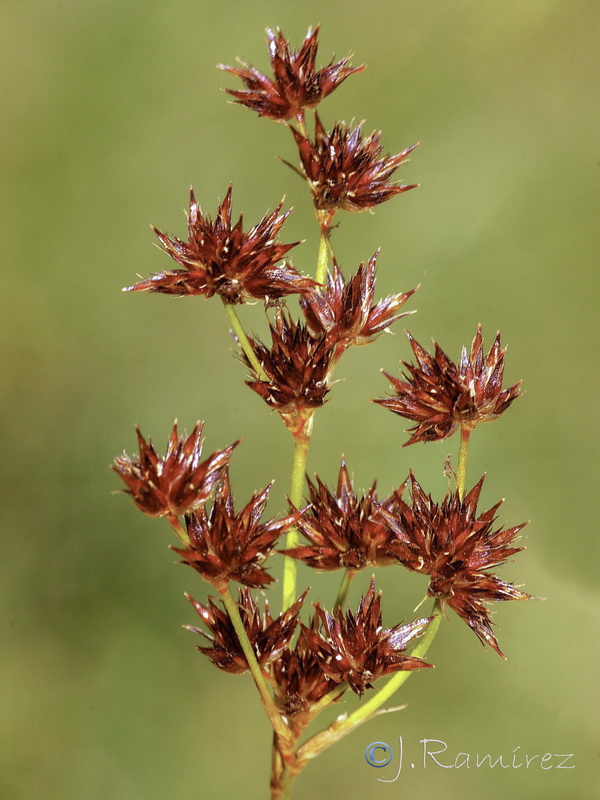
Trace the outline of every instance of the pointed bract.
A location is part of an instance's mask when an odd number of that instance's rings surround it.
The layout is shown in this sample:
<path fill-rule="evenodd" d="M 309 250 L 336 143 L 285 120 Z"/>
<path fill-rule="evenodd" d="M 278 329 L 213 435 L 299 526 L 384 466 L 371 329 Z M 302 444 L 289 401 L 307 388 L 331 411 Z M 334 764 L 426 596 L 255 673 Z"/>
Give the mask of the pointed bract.
<path fill-rule="evenodd" d="M 286 555 L 298 559 L 313 568 L 326 571 L 344 568 L 357 571 L 369 566 L 389 564 L 396 561 L 389 551 L 396 538 L 380 517 L 374 517 L 377 496 L 374 484 L 366 495 L 360 496 L 356 494 L 347 471 L 345 460 L 342 459 L 336 491 L 332 493 L 317 475 L 315 485 L 308 481 L 311 502 L 296 528 L 307 538 L 310 544 L 298 546 L 282 552 Z"/>
<path fill-rule="evenodd" d="M 275 687 L 275 699 L 281 711 L 291 720 L 296 729 L 302 729 L 313 705 L 339 685 L 324 672 L 320 661 L 313 651 L 306 637 L 305 629 L 301 629 L 297 642 L 293 649 L 285 649 L 277 660 L 272 663 L 271 670 Z M 318 628 L 318 619 L 313 618 L 313 622 Z M 343 687 L 340 691 L 340 697 L 343 693 Z"/>
<path fill-rule="evenodd" d="M 287 648 L 298 624 L 298 616 L 305 598 L 306 592 L 291 606 L 274 620 L 270 613 L 268 601 L 265 599 L 265 611 L 261 613 L 248 588 L 240 588 L 238 596 L 238 606 L 241 619 L 260 667 L 264 667 L 279 659 Z M 210 646 L 198 646 L 197 650 L 207 655 L 216 666 L 225 671 L 235 674 L 240 674 L 249 670 L 247 660 L 227 611 L 222 609 L 209 597 L 207 607 L 187 595 L 209 633 L 192 626 L 185 626 L 190 630 L 201 635 L 210 642 Z"/>
<path fill-rule="evenodd" d="M 230 579 L 251 587 L 263 587 L 274 580 L 262 565 L 274 547 L 280 535 L 298 522 L 302 512 L 296 512 L 283 518 L 260 523 L 272 484 L 254 495 L 242 511 L 236 514 L 228 476 L 226 471 L 218 483 L 213 504 L 209 513 L 202 507 L 195 513 L 186 516 L 186 525 L 190 546 L 186 548 L 171 548 L 182 557 L 184 563 L 192 567 L 217 588 L 222 589 Z"/>
<path fill-rule="evenodd" d="M 397 671 L 427 668 L 433 666 L 418 658 L 402 654 L 412 640 L 422 634 L 432 618 L 420 619 L 403 626 L 399 625 L 389 629 L 382 628 L 381 605 L 381 593 L 375 595 L 374 578 L 367 593 L 362 597 L 356 614 L 338 608 L 335 616 L 315 605 L 316 612 L 320 619 L 322 631 L 302 627 L 311 648 L 321 664 L 324 673 L 337 683 L 346 682 L 360 696 L 379 678 Z"/>
<path fill-rule="evenodd" d="M 429 596 L 440 598 L 442 606 L 449 606 L 470 626 L 482 642 L 491 646 L 499 655 L 503 656 L 491 626 L 489 611 L 484 604 L 495 601 L 531 599 L 529 595 L 485 570 L 501 564 L 524 548 L 513 546 L 513 541 L 525 524 L 506 529 L 495 529 L 496 514 L 501 502 L 481 514 L 476 511 L 484 477 L 461 500 L 458 492 L 449 493 L 439 506 L 424 491 L 411 473 L 409 478 L 412 500 L 409 505 L 402 497 L 402 491 L 397 492 L 385 508 L 380 506 L 380 518 L 388 524 L 397 537 L 396 542 L 389 550 L 407 569 L 431 576 L 428 591 Z"/>
<path fill-rule="evenodd" d="M 380 133 L 375 132 L 364 138 L 361 125 L 351 128 L 342 123 L 337 123 L 329 134 L 315 112 L 315 137 L 313 142 L 299 131 L 291 128 L 300 154 L 302 174 L 307 180 L 311 190 L 316 211 L 335 211 L 339 209 L 354 212 L 370 209 L 398 194 L 417 187 L 417 184 L 405 185 L 390 182 L 395 171 L 417 145 L 410 147 L 396 155 L 382 155 L 383 149 L 379 142 Z"/>
<path fill-rule="evenodd" d="M 361 263 L 355 275 L 346 281 L 336 261 L 328 276 L 327 285 L 324 291 L 314 290 L 305 294 L 300 301 L 308 326 L 315 335 L 325 334 L 328 344 L 336 349 L 337 358 L 351 345 L 364 345 L 369 343 L 396 321 L 410 312 L 397 313 L 398 311 L 417 289 L 393 295 L 374 303 L 376 268 L 379 252 L 378 250 L 366 264 Z"/>
<path fill-rule="evenodd" d="M 481 328 L 479 324 L 469 355 L 464 347 L 459 364 L 452 362 L 436 342 L 433 355 L 428 352 L 406 331 L 416 359 L 417 365 L 401 362 L 406 369 L 401 378 L 397 378 L 384 371 L 396 393 L 394 397 L 374 399 L 374 402 L 418 424 L 409 430 L 413 433 L 407 444 L 441 440 L 451 435 L 460 427 L 472 429 L 481 422 L 488 422 L 500 416 L 520 394 L 520 381 L 506 389 L 502 388 L 505 352 L 500 345 L 500 334 L 498 333 L 488 354 L 484 355 Z"/>
<path fill-rule="evenodd" d="M 306 326 L 295 322 L 285 310 L 277 309 L 274 322 L 270 327 L 272 342 L 270 349 L 258 339 L 249 337 L 250 344 L 268 380 L 260 379 L 244 356 L 244 360 L 253 375 L 253 380 L 247 381 L 247 385 L 261 396 L 269 406 L 280 414 L 285 424 L 293 433 L 301 428 L 307 417 L 311 415 L 314 409 L 324 404 L 329 388 L 328 377 L 332 367 L 333 350 L 328 344 L 324 335 L 314 337 Z"/>
<path fill-rule="evenodd" d="M 286 295 L 308 291 L 316 285 L 313 280 L 298 273 L 292 265 L 280 260 L 299 243 L 283 244 L 276 240 L 289 212 L 280 215 L 282 203 L 246 233 L 243 229 L 241 216 L 236 224 L 232 226 L 231 211 L 231 184 L 214 220 L 203 213 L 191 189 L 187 242 L 168 235 L 154 228 L 163 250 L 180 265 L 181 269 L 162 272 L 125 289 L 130 292 L 144 290 L 177 296 L 202 295 L 209 298 L 218 293 L 227 303 L 240 303 L 249 298 L 261 299 L 282 297 Z"/>
<path fill-rule="evenodd" d="M 214 451 L 207 460 L 201 461 L 203 423 L 197 423 L 189 437 L 179 436 L 176 422 L 168 442 L 166 456 L 159 456 L 150 440 L 146 441 L 140 431 L 136 428 L 139 446 L 139 455 L 131 457 L 126 454 L 116 458 L 112 469 L 120 476 L 127 486 L 127 492 L 140 510 L 152 517 L 175 517 L 192 512 L 204 504 L 210 495 L 215 484 L 226 468 L 237 442 L 221 451 Z"/>
<path fill-rule="evenodd" d="M 294 52 L 280 30 L 267 30 L 269 53 L 273 75 L 273 80 L 243 61 L 241 67 L 217 66 L 241 79 L 246 88 L 241 90 L 225 89 L 238 103 L 256 111 L 259 115 L 277 121 L 284 122 L 294 118 L 305 109 L 315 107 L 350 75 L 363 70 L 364 66 L 353 68 L 348 66 L 349 56 L 336 63 L 333 59 L 328 65 L 318 70 L 315 66 L 318 44 L 319 25 L 313 30 L 309 29 L 301 48 Z"/>

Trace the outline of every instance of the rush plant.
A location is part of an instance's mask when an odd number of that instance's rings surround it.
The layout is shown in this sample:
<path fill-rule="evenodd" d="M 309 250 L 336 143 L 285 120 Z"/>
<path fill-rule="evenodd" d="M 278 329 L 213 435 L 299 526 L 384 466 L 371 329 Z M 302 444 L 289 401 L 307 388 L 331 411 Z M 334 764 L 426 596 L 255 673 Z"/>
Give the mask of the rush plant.
<path fill-rule="evenodd" d="M 295 172 L 306 182 L 321 236 L 314 274 L 306 276 L 293 265 L 288 255 L 299 243 L 282 243 L 279 238 L 288 214 L 281 203 L 249 229 L 233 221 L 231 183 L 213 218 L 204 212 L 191 191 L 186 240 L 154 229 L 162 249 L 176 264 L 126 289 L 182 296 L 220 297 L 247 373 L 246 385 L 280 416 L 294 451 L 288 504 L 275 519 L 264 518 L 271 484 L 242 504 L 235 500 L 228 473 L 241 430 L 231 433 L 236 441 L 202 459 L 202 422 L 186 437 L 174 426 L 163 457 L 138 430 L 139 454 L 116 457 L 114 467 L 138 509 L 152 517 L 165 517 L 179 541 L 173 551 L 211 586 L 216 594 L 202 601 L 190 597 L 200 627 L 187 626 L 202 639 L 197 649 L 218 668 L 234 675 L 250 672 L 273 730 L 271 798 L 290 798 L 294 779 L 316 755 L 384 710 L 386 703 L 415 670 L 428 671 L 432 664 L 424 660 L 447 609 L 454 611 L 484 644 L 503 657 L 491 620 L 489 605 L 498 601 L 530 599 L 527 594 L 491 571 L 524 548 L 515 544 L 523 525 L 503 529 L 495 519 L 500 502 L 485 510 L 478 508 L 483 478 L 469 488 L 466 475 L 469 437 L 478 424 L 498 419 L 519 395 L 519 384 L 503 387 L 505 353 L 498 333 L 486 355 L 480 325 L 471 346 L 454 362 L 437 343 L 429 353 L 407 332 L 415 361 L 403 361 L 401 377 L 386 373 L 393 393 L 373 402 L 414 423 L 407 445 L 458 437 L 456 468 L 449 467 L 449 492 L 436 500 L 422 488 L 413 473 L 387 497 L 379 497 L 375 483 L 365 492 L 356 491 L 343 457 L 335 487 L 318 477 L 306 479 L 306 466 L 316 413 L 331 398 L 335 367 L 351 346 L 369 345 L 407 313 L 415 288 L 376 301 L 377 252 L 348 275 L 335 259 L 331 233 L 344 214 L 369 210 L 417 187 L 395 181 L 395 174 L 416 145 L 394 155 L 386 154 L 379 135 L 337 121 L 329 131 L 316 112 L 307 114 L 349 77 L 365 69 L 349 66 L 349 58 L 316 68 L 318 28 L 313 29 L 298 50 L 293 50 L 281 31 L 267 31 L 271 74 L 267 76 L 248 64 L 220 68 L 241 81 L 243 88 L 225 90 L 241 105 L 288 128 L 299 153 Z M 371 572 L 392 565 L 428 576 L 427 593 L 433 602 L 429 613 L 404 624 L 382 623 L 382 596 Z M 327 610 L 317 597 L 308 610 L 307 588 L 297 586 L 297 561 L 321 572 L 339 571 L 341 585 L 334 606 Z M 237 308 L 246 313 L 261 300 L 269 319 L 270 342 L 248 335 Z M 318 724 L 319 713 L 352 692 L 361 698 L 360 704 L 328 725 Z M 272 614 L 274 579 L 269 569 L 272 558 L 284 558 L 280 613 Z M 347 607 L 348 589 L 356 574 L 366 570 L 365 590 L 356 610 Z M 285 303 L 290 294 L 298 296 L 300 317 Z M 268 586 L 271 600 L 262 599 Z"/>

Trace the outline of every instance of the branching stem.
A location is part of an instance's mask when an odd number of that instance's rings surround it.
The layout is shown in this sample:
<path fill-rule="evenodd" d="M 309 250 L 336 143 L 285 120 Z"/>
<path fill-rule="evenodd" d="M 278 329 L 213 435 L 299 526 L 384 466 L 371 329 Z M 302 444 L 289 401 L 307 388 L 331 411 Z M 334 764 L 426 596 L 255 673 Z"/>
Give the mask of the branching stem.
<path fill-rule="evenodd" d="M 269 690 L 244 626 L 240 615 L 238 606 L 231 593 L 229 585 L 219 590 L 245 656 L 251 673 L 260 695 L 266 712 L 273 727 L 278 736 L 285 740 L 290 739 L 290 733 L 277 707 Z"/>
<path fill-rule="evenodd" d="M 326 729 L 312 737 L 301 746 L 298 752 L 298 756 L 301 761 L 313 758 L 373 716 L 378 710 L 406 681 L 412 675 L 413 671 L 399 671 L 384 686 L 352 713 L 346 717 L 337 720 Z M 432 609 L 433 619 L 411 653 L 412 656 L 421 658 L 425 656 L 439 628 L 442 615 L 437 598 Z"/>
<path fill-rule="evenodd" d="M 296 435 L 292 468 L 290 492 L 290 501 L 297 509 L 302 505 L 304 481 L 306 466 L 312 431 L 313 419 L 312 414 Z M 296 586 L 297 564 L 294 558 L 285 555 L 284 560 L 282 608 L 283 612 L 292 605 L 296 598 Z M 286 550 L 297 546 L 299 538 L 297 529 L 293 528 L 288 533 L 286 537 Z"/>
<path fill-rule="evenodd" d="M 461 436 L 456 479 L 458 494 L 461 501 L 465 493 L 467 461 L 469 445 L 469 441 L 471 430 L 463 425 L 461 428 Z"/>
<path fill-rule="evenodd" d="M 257 376 L 262 381 L 268 381 L 268 377 L 263 369 L 252 348 L 233 304 L 229 303 L 223 299 L 223 305 L 233 332 L 247 359 Z"/>

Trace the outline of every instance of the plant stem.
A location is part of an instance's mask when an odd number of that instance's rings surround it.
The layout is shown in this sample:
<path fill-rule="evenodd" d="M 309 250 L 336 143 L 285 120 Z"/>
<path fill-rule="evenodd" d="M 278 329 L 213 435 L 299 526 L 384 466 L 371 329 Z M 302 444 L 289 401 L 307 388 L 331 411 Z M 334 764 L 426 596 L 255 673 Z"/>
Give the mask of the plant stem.
<path fill-rule="evenodd" d="M 356 573 L 353 569 L 347 568 L 344 573 L 336 598 L 333 609 L 334 613 L 337 606 L 341 607 L 345 604 L 349 588 Z"/>
<path fill-rule="evenodd" d="M 166 517 L 173 530 L 183 545 L 189 548 L 190 544 L 190 540 L 186 530 L 183 527 L 181 523 L 178 518 L 173 516 Z"/>
<path fill-rule="evenodd" d="M 301 507 L 303 496 L 304 479 L 306 468 L 306 464 L 310 443 L 313 421 L 312 414 L 306 421 L 295 438 L 295 442 L 290 491 L 289 497 L 292 504 L 297 508 Z M 294 558 L 285 555 L 284 560 L 282 608 L 283 612 L 292 605 L 296 598 L 296 584 L 297 564 Z M 286 537 L 286 550 L 297 546 L 299 540 L 298 531 L 294 528 L 289 531 Z"/>
<path fill-rule="evenodd" d="M 219 590 L 245 656 L 251 673 L 270 721 L 276 733 L 284 740 L 289 740 L 290 736 L 289 731 L 278 710 L 268 688 L 240 615 L 238 606 L 232 595 L 228 585 Z"/>
<path fill-rule="evenodd" d="M 243 351 L 247 359 L 257 376 L 262 381 L 268 381 L 268 377 L 263 369 L 254 352 L 247 337 L 233 304 L 229 303 L 223 298 L 224 308 L 235 336 Z"/>
<path fill-rule="evenodd" d="M 300 110 L 296 116 L 296 121 L 298 128 L 299 132 L 306 138 L 308 138 L 308 131 L 306 126 L 305 115 L 304 110 Z"/>
<path fill-rule="evenodd" d="M 314 758 L 324 750 L 374 715 L 377 711 L 411 676 L 413 671 L 400 671 L 395 674 L 382 689 L 377 692 L 367 701 L 351 714 L 334 722 L 326 729 L 317 734 L 303 744 L 298 753 L 298 757 L 302 761 Z M 439 602 L 436 598 L 432 611 L 433 619 L 411 653 L 411 656 L 421 657 L 425 656 L 439 628 L 442 616 Z"/>
<path fill-rule="evenodd" d="M 325 708 L 330 705 L 344 694 L 348 688 L 348 685 L 345 681 L 339 684 L 332 690 L 325 695 L 310 708 L 310 717 L 311 721 Z"/>
<path fill-rule="evenodd" d="M 471 430 L 463 425 L 461 428 L 461 436 L 456 479 L 457 489 L 460 501 L 462 500 L 464 495 L 466 482 L 466 473 L 469 441 Z"/>
<path fill-rule="evenodd" d="M 322 225 L 321 226 L 321 233 L 315 279 L 319 284 L 326 285 L 329 254 L 330 250 L 328 241 L 329 237 L 329 232 L 328 227 Z"/>

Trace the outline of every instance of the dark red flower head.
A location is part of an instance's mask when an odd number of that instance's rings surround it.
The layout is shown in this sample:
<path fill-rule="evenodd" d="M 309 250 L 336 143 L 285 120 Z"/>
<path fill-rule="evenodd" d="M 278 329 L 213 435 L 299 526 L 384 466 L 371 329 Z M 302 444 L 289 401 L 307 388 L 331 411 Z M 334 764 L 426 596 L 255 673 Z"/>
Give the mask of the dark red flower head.
<path fill-rule="evenodd" d="M 271 668 L 275 690 L 275 699 L 283 714 L 291 720 L 298 733 L 310 719 L 311 708 L 321 699 L 336 688 L 339 684 L 324 673 L 320 662 L 307 639 L 305 629 L 301 629 L 295 648 L 284 650 L 279 658 L 271 664 Z M 311 624 L 313 629 L 319 629 L 319 617 L 315 615 Z M 339 696 L 343 694 L 345 688 L 341 686 Z"/>
<path fill-rule="evenodd" d="M 241 618 L 259 665 L 265 667 L 280 659 L 287 647 L 296 629 L 300 611 L 307 592 L 275 620 L 271 617 L 268 601 L 265 599 L 265 611 L 262 615 L 248 588 L 240 588 L 238 596 L 238 605 Z M 193 626 L 185 626 L 190 630 L 203 636 L 210 642 L 210 646 L 196 648 L 207 656 L 217 667 L 233 674 L 240 674 L 250 670 L 246 658 L 230 618 L 226 611 L 220 609 L 210 596 L 206 607 L 186 594 L 209 633 Z"/>
<path fill-rule="evenodd" d="M 303 293 L 316 285 L 311 279 L 300 275 L 290 263 L 278 263 L 299 242 L 284 244 L 278 242 L 277 237 L 289 213 L 280 214 L 282 203 L 246 233 L 242 228 L 242 215 L 236 224 L 232 226 L 231 211 L 231 184 L 214 220 L 204 215 L 191 189 L 187 243 L 153 228 L 163 248 L 182 268 L 162 272 L 125 289 L 129 291 L 143 290 L 179 296 L 202 295 L 210 297 L 217 293 L 228 303 L 241 303 L 248 298 L 262 299 L 277 298 L 294 293 Z"/>
<path fill-rule="evenodd" d="M 292 129 L 298 148 L 301 161 L 300 175 L 307 180 L 311 190 L 316 211 L 335 211 L 339 209 L 356 212 L 372 208 L 398 194 L 414 188 L 418 185 L 402 185 L 390 182 L 392 175 L 417 145 L 410 147 L 396 155 L 382 156 L 383 147 L 379 144 L 380 133 L 374 131 L 369 137 L 363 137 L 361 124 L 351 129 L 345 124 L 337 123 L 329 134 L 325 129 L 315 112 L 315 138 L 314 142 L 297 130 Z"/>
<path fill-rule="evenodd" d="M 230 579 L 251 587 L 263 587 L 274 580 L 262 566 L 282 533 L 297 523 L 302 512 L 293 513 L 281 519 L 260 523 L 260 519 L 264 512 L 272 484 L 254 495 L 242 511 L 236 514 L 228 476 L 225 472 L 217 486 L 215 498 L 209 513 L 203 506 L 196 512 L 185 517 L 190 545 L 186 548 L 173 548 L 183 559 L 184 563 L 192 567 L 219 589 L 223 588 Z"/>
<path fill-rule="evenodd" d="M 355 492 L 346 467 L 345 460 L 342 459 L 336 491 L 332 493 L 316 475 L 316 486 L 308 480 L 311 503 L 298 523 L 297 528 L 311 543 L 283 551 L 285 555 L 299 559 L 311 567 L 322 570 L 334 570 L 342 568 L 360 570 L 368 566 L 388 564 L 396 561 L 389 553 L 389 546 L 396 538 L 378 514 L 374 517 L 376 498 L 375 483 L 365 496 L 358 496 Z"/>
<path fill-rule="evenodd" d="M 374 578 L 367 593 L 361 598 L 356 616 L 350 610 L 345 613 L 338 607 L 335 617 L 319 607 L 315 606 L 322 625 L 322 633 L 302 626 L 307 639 L 321 664 L 323 672 L 338 683 L 347 682 L 357 694 L 362 695 L 379 678 L 397 671 L 425 668 L 433 666 L 417 658 L 402 654 L 411 641 L 423 633 L 432 618 L 421 619 L 404 626 L 399 625 L 389 629 L 383 628 L 380 606 L 382 593 L 375 595 Z"/>
<path fill-rule="evenodd" d="M 402 499 L 400 491 L 396 496 L 393 507 L 381 508 L 381 516 L 397 536 L 396 546 L 391 549 L 399 562 L 409 569 L 431 576 L 427 595 L 440 598 L 443 607 L 448 605 L 471 627 L 483 644 L 488 644 L 504 658 L 492 629 L 488 608 L 483 604 L 495 601 L 531 599 L 529 595 L 485 570 L 496 567 L 524 548 L 512 546 L 514 538 L 526 523 L 507 529 L 495 529 L 496 513 L 502 501 L 478 515 L 477 506 L 484 478 L 461 500 L 458 492 L 449 493 L 439 506 L 422 489 L 411 473 L 409 480 L 412 497 L 410 505 Z"/>
<path fill-rule="evenodd" d="M 334 261 L 332 272 L 328 274 L 327 286 L 324 291 L 314 290 L 303 296 L 300 301 L 308 326 L 315 335 L 325 334 L 329 345 L 336 348 L 336 352 L 340 355 L 349 345 L 364 345 L 369 343 L 396 321 L 410 312 L 396 313 L 416 290 L 392 295 L 374 304 L 376 270 L 378 250 L 366 264 L 361 263 L 355 275 L 346 282 L 338 264 Z"/>
<path fill-rule="evenodd" d="M 471 346 L 470 356 L 464 347 L 459 364 L 452 362 L 436 342 L 433 355 L 428 352 L 406 332 L 417 361 L 416 365 L 402 362 L 406 370 L 400 380 L 383 371 L 397 393 L 393 397 L 377 399 L 373 401 L 418 424 L 412 428 L 412 438 L 405 444 L 441 440 L 451 435 L 460 427 L 472 429 L 479 423 L 491 421 L 501 415 L 520 394 L 520 381 L 506 389 L 502 388 L 505 352 L 500 345 L 500 332 L 486 357 L 483 352 L 481 324 Z"/>
<path fill-rule="evenodd" d="M 127 486 L 127 490 L 140 510 L 153 517 L 169 516 L 174 517 L 190 513 L 205 503 L 217 481 L 227 466 L 237 442 L 221 451 L 215 451 L 206 461 L 201 461 L 203 423 L 197 423 L 189 437 L 180 437 L 175 422 L 168 444 L 165 457 L 158 455 L 150 440 L 146 442 L 140 431 L 136 428 L 139 445 L 139 455 L 132 458 L 125 453 L 116 459 L 112 468 L 123 480 Z"/>
<path fill-rule="evenodd" d="M 312 415 L 314 409 L 322 405 L 329 390 L 328 376 L 332 367 L 333 350 L 327 344 L 325 336 L 313 336 L 307 327 L 293 321 L 286 311 L 277 308 L 274 323 L 270 327 L 272 342 L 270 349 L 257 339 L 249 338 L 250 344 L 268 380 L 255 374 L 250 364 L 244 359 L 253 373 L 253 379 L 246 384 L 260 395 L 270 407 L 278 412 L 286 425 L 293 433 L 301 429 L 306 419 Z"/>
<path fill-rule="evenodd" d="M 305 109 L 315 107 L 350 75 L 363 70 L 364 66 L 353 68 L 347 66 L 349 57 L 337 62 L 333 61 L 319 70 L 314 69 L 318 45 L 317 39 L 319 30 L 318 26 L 313 30 L 309 29 L 302 47 L 297 51 L 291 50 L 289 43 L 280 31 L 267 30 L 269 52 L 274 80 L 270 79 L 253 67 L 241 61 L 242 68 L 217 65 L 222 69 L 241 79 L 246 88 L 241 90 L 225 90 L 241 104 L 255 111 L 260 115 L 276 121 L 285 122 L 295 117 Z"/>

